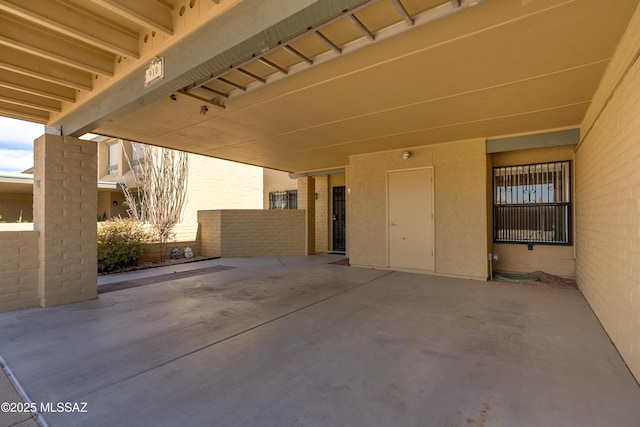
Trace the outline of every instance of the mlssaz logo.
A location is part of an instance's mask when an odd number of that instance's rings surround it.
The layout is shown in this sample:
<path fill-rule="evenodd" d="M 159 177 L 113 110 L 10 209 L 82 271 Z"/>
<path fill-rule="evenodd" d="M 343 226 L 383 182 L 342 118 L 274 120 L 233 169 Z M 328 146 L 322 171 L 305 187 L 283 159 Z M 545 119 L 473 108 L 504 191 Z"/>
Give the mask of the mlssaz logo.
<path fill-rule="evenodd" d="M 40 413 L 87 413 L 87 402 L 40 402 Z"/>

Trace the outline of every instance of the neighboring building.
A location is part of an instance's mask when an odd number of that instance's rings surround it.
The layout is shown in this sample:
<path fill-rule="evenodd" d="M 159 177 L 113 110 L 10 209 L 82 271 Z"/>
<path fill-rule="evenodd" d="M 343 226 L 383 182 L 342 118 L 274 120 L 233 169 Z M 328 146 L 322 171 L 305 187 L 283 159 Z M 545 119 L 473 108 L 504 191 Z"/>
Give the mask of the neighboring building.
<path fill-rule="evenodd" d="M 217 209 L 262 209 L 262 168 L 189 153 L 189 165 L 187 195 L 180 224 L 176 228 L 178 239 L 188 241 L 195 240 L 197 229 L 197 211 Z M 128 215 L 123 192 L 120 184 L 125 182 L 130 185 L 135 182 L 129 163 L 135 168 L 144 161 L 136 143 L 102 137 L 93 137 L 98 145 L 97 181 L 98 185 L 97 216 L 108 218 Z M 8 223 L 17 221 L 21 218 L 27 222 L 33 222 L 33 181 L 32 168 L 22 173 L 0 173 L 0 213 L 2 220 Z"/>
<path fill-rule="evenodd" d="M 186 240 L 195 240 L 197 229 L 197 210 L 230 209 L 262 209 L 262 168 L 189 153 L 187 196 L 180 223 L 177 228 L 178 238 Z M 130 165 L 135 169 L 144 160 L 137 143 L 110 138 L 98 137 L 98 181 L 134 185 L 135 181 Z M 97 211 L 99 215 L 105 213 L 107 217 L 128 215 L 124 195 L 121 188 L 113 191 L 99 193 Z"/>
<path fill-rule="evenodd" d="M 0 214 L 6 223 L 14 223 L 19 221 L 26 222 L 33 222 L 33 184 L 34 178 L 32 169 L 28 169 L 26 172 L 18 173 L 0 172 Z M 123 193 L 118 188 L 117 184 L 113 182 L 97 182 L 99 200 L 118 200 L 117 195 Z M 110 207 L 109 212 L 113 216 L 117 215 L 116 206 Z M 98 209 L 98 216 L 106 210 L 100 211 L 100 206 Z"/>
<path fill-rule="evenodd" d="M 335 173 L 314 176 L 315 186 L 315 252 L 326 252 L 331 251 L 346 252 L 346 197 L 345 174 L 343 170 L 336 170 Z M 264 182 L 263 181 L 264 190 L 263 203 L 264 209 L 297 209 L 298 183 L 297 177 L 288 173 L 264 168 L 263 172 Z"/>
<path fill-rule="evenodd" d="M 33 183 L 33 175 L 25 173 L 14 173 L 2 172 L 0 175 L 0 212 L 1 220 L 5 222 L 12 223 L 17 222 L 21 217 L 23 221 L 33 222 L 33 197 L 32 193 Z"/>

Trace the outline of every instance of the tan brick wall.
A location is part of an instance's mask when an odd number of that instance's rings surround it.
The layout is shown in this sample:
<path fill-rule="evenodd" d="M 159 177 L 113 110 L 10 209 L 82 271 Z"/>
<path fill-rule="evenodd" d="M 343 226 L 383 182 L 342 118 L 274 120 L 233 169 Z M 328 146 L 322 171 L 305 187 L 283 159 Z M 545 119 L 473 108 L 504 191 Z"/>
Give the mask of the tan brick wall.
<path fill-rule="evenodd" d="M 27 194 L 19 193 L 0 193 L 0 215 L 2 216 L 2 220 L 8 222 L 16 222 L 22 214 L 22 220 L 24 221 L 33 222 L 33 198 L 31 193 Z"/>
<path fill-rule="evenodd" d="M 576 278 L 580 288 L 623 358 L 636 378 L 640 379 L 640 266 L 640 61 L 635 61 L 635 55 L 640 47 L 640 10 L 636 12 L 603 79 L 581 129 L 582 140 L 576 154 Z"/>
<path fill-rule="evenodd" d="M 96 264 L 97 250 L 96 210 L 97 202 L 96 172 L 97 163 L 96 158 L 97 148 L 94 142 L 81 140 L 76 138 L 56 136 L 47 134 L 36 140 L 34 146 L 34 230 L 40 231 L 39 246 L 39 294 L 41 306 L 59 305 L 97 297 L 97 268 Z"/>
<path fill-rule="evenodd" d="M 207 210 L 198 212 L 198 239 L 200 243 L 201 256 L 212 257 L 217 257 L 221 256 L 221 210 Z"/>
<path fill-rule="evenodd" d="M 181 223 L 197 226 L 198 216 L 198 211 L 203 210 L 238 209 L 261 209 L 263 196 L 263 175 L 262 168 L 198 155 L 190 154 L 189 159 L 188 194 Z"/>
<path fill-rule="evenodd" d="M 488 262 L 486 250 L 488 246 L 487 225 L 486 156 L 484 139 L 458 142 L 411 148 L 412 156 L 407 160 L 402 160 L 401 150 L 397 150 L 351 157 L 348 178 L 347 206 L 349 254 L 352 264 L 376 267 L 388 267 L 387 224 L 387 171 L 433 166 L 434 170 L 435 254 L 435 272 L 440 274 L 484 279 L 488 277 Z"/>
<path fill-rule="evenodd" d="M 165 259 L 170 259 L 171 255 L 171 248 L 176 247 L 180 248 L 183 255 L 184 249 L 188 247 L 192 249 L 194 257 L 201 257 L 200 242 L 198 239 L 198 224 L 177 224 L 174 229 L 175 235 L 175 239 L 167 244 L 165 250 Z M 139 262 L 146 262 L 159 261 L 162 247 L 158 244 L 150 244 L 147 249 L 142 255 L 139 260 Z"/>
<path fill-rule="evenodd" d="M 331 250 L 331 200 L 332 194 L 331 187 L 344 185 L 344 174 L 335 174 L 333 175 L 324 175 L 314 176 L 315 184 L 315 193 L 317 197 L 315 201 L 315 251 L 320 253 Z M 297 180 L 289 177 L 288 173 L 264 168 L 263 173 L 264 184 L 263 191 L 263 205 L 264 209 L 269 209 L 269 192 L 282 191 L 298 190 L 298 185 Z"/>
<path fill-rule="evenodd" d="M 0 276 L 0 312 L 15 310 L 39 305 L 38 290 L 38 273 L 39 269 L 38 250 L 38 231 L 0 231 L 0 259 L 2 259 L 3 270 Z"/>
<path fill-rule="evenodd" d="M 566 277 L 573 277 L 575 273 L 574 246 L 534 245 L 533 250 L 529 251 L 526 244 L 493 244 L 492 252 L 499 253 L 499 260 L 494 264 L 494 268 L 504 271 L 524 272 L 543 271 L 548 273 Z M 575 146 L 567 146 L 522 150 L 491 154 L 493 167 L 509 166 L 569 160 L 573 160 Z M 489 170 L 489 185 L 492 189 L 493 184 L 491 180 L 492 171 Z M 489 194 L 489 201 L 491 206 L 493 202 L 493 194 Z M 572 197 L 575 201 L 575 195 L 572 190 Z M 489 235 L 492 236 L 492 228 Z"/>
<path fill-rule="evenodd" d="M 304 255 L 305 251 L 304 242 L 304 211 L 300 210 L 221 210 L 217 211 L 199 211 L 201 249 L 203 256 L 235 257 Z"/>

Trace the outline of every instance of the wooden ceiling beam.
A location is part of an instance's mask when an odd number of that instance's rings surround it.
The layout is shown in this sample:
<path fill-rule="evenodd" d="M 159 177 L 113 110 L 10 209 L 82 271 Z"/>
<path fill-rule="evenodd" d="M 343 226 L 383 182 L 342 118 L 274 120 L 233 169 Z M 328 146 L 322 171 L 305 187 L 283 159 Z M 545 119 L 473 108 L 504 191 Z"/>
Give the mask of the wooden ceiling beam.
<path fill-rule="evenodd" d="M 48 0 L 31 0 L 27 1 L 9 0 L 0 0 L 0 9 L 25 20 L 54 32 L 62 34 L 77 41 L 89 44 L 100 49 L 119 55 L 135 58 L 139 58 L 138 45 L 139 35 L 130 30 L 126 31 L 119 25 L 97 17 L 90 12 L 74 4 L 62 1 Z"/>
<path fill-rule="evenodd" d="M 23 120 L 37 123 L 46 124 L 49 119 L 49 113 L 45 111 L 30 108 L 4 102 L 0 98 L 0 116 L 8 117 L 20 120 Z"/>
<path fill-rule="evenodd" d="M 44 81 L 79 90 L 91 91 L 93 79 L 92 74 L 72 68 L 62 64 L 41 58 L 24 54 L 24 53 L 8 47 L 0 45 L 0 69 L 1 69 L 21 74 Z"/>
<path fill-rule="evenodd" d="M 52 112 L 61 112 L 61 102 L 54 100 L 10 89 L 4 87 L 0 87 L 0 100 L 6 103 L 13 104 L 34 109 Z"/>
<path fill-rule="evenodd" d="M 62 102 L 75 102 L 76 98 L 76 90 L 48 82 L 22 74 L 15 73 L 4 69 L 0 69 L 0 87 L 3 87 Z"/>
<path fill-rule="evenodd" d="M 114 63 L 114 56 L 110 53 L 95 49 L 91 46 L 79 43 L 65 36 L 52 37 L 50 32 L 19 19 L 8 15 L 4 12 L 0 12 L 0 44 L 28 54 L 47 59 L 80 70 L 94 74 L 113 77 Z"/>
<path fill-rule="evenodd" d="M 156 1 L 124 0 L 90 0 L 102 7 L 111 11 L 128 20 L 151 30 L 167 35 L 173 35 L 173 22 L 172 11 L 164 5 Z"/>
<path fill-rule="evenodd" d="M 400 0 L 391 0 L 394 5 L 407 24 L 412 27 L 414 23 L 414 20 L 403 5 Z"/>

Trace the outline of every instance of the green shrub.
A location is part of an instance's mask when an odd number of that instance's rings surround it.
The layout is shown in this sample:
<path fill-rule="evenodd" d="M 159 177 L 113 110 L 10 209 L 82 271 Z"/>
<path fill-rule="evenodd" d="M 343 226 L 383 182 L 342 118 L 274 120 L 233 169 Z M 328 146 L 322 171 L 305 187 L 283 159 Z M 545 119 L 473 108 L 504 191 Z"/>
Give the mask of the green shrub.
<path fill-rule="evenodd" d="M 141 255 L 145 250 L 150 237 L 148 231 L 142 223 L 133 219 L 126 219 L 118 218 L 103 222 L 98 225 L 97 239 L 98 243 L 97 253 L 98 261 L 98 272 L 108 272 L 116 270 L 126 266 L 135 265 Z"/>

